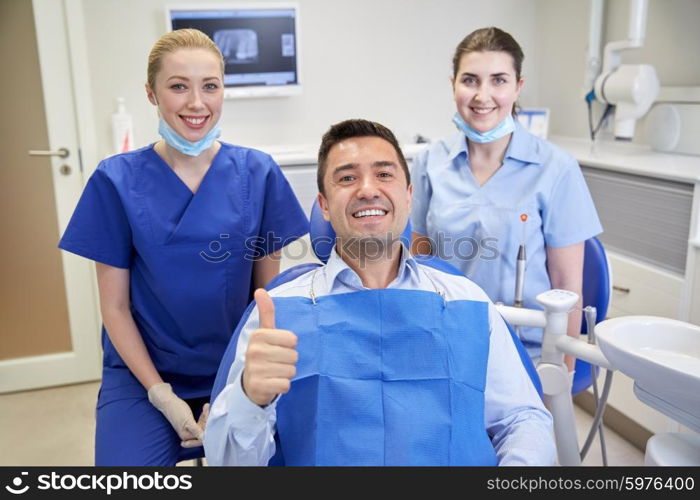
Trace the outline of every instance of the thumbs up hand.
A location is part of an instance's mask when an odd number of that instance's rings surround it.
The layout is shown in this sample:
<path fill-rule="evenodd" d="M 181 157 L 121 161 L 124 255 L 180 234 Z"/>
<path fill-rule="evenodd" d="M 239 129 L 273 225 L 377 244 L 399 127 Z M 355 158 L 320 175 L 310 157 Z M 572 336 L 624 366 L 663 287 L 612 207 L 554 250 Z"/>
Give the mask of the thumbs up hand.
<path fill-rule="evenodd" d="M 298 354 L 296 350 L 297 336 L 291 331 L 276 329 L 274 303 L 265 289 L 257 289 L 254 295 L 259 314 L 259 320 L 260 328 L 256 329 L 251 335 L 246 354 L 243 376 L 243 389 L 249 399 L 260 406 L 266 406 L 274 399 L 276 395 L 288 392 L 292 379 L 296 373 L 295 365 L 298 359 Z"/>

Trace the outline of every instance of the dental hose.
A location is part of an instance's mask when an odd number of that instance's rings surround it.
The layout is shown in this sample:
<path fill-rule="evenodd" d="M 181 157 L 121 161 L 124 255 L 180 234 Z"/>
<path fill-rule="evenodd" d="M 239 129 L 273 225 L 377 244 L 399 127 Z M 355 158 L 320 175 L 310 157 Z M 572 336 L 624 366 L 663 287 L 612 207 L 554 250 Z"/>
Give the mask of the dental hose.
<path fill-rule="evenodd" d="M 603 466 L 607 466 L 607 454 L 604 433 L 604 427 L 602 417 L 598 424 L 598 433 L 600 441 Z M 598 387 L 596 377 L 596 369 L 592 364 L 590 367 L 591 372 L 594 397 L 598 406 L 600 399 L 599 398 Z"/>
<path fill-rule="evenodd" d="M 584 459 L 592 443 L 597 432 L 600 436 L 601 452 L 603 465 L 607 467 L 607 453 L 604 435 L 603 417 L 611 385 L 613 372 L 610 370 L 606 370 L 606 377 L 604 383 L 602 395 L 599 397 L 595 366 L 590 366 L 591 371 L 593 391 L 596 404 L 596 410 L 590 430 L 580 454 L 582 460 Z M 584 309 L 588 333 L 588 343 L 595 344 L 595 330 L 596 316 L 597 312 L 595 307 L 589 306 Z"/>
<path fill-rule="evenodd" d="M 610 104 L 607 104 L 597 124 L 594 128 L 593 121 L 593 116 L 592 103 L 595 99 L 595 93 L 593 89 L 586 95 L 585 99 L 587 104 L 588 115 L 589 133 L 591 141 L 594 141 L 596 136 L 600 130 L 605 121 L 613 110 L 614 106 Z"/>
<path fill-rule="evenodd" d="M 582 461 L 586 455 L 598 430 L 603 430 L 598 428 L 602 425 L 602 419 L 606 405 L 612 381 L 613 372 L 606 369 L 606 376 L 601 397 L 597 403 L 596 412 L 593 419 L 593 424 L 586 440 L 580 454 Z M 607 462 L 607 458 L 605 455 L 604 462 Z"/>
<path fill-rule="evenodd" d="M 597 318 L 597 308 L 590 306 L 585 309 L 584 313 L 586 318 L 588 337 L 588 342 L 591 344 L 595 344 L 596 340 L 595 335 L 595 326 Z M 600 438 L 601 450 L 601 454 L 603 465 L 607 467 L 607 454 L 604 433 L 604 427 L 602 419 L 598 424 L 598 434 Z M 589 369 L 590 369 L 594 398 L 596 403 L 596 409 L 600 402 L 597 380 L 596 366 L 590 365 Z M 592 429 L 596 429 L 595 428 L 592 424 Z"/>

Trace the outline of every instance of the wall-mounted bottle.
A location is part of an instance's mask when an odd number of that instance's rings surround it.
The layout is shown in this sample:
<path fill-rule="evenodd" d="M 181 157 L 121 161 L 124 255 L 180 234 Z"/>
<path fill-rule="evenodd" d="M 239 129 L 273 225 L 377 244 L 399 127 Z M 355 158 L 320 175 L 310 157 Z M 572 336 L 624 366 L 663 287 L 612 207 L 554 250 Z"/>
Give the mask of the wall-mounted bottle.
<path fill-rule="evenodd" d="M 117 111 L 112 114 L 113 142 L 113 153 L 123 153 L 134 149 L 133 122 L 130 114 L 126 112 L 125 105 L 125 100 L 123 97 L 117 98 Z"/>

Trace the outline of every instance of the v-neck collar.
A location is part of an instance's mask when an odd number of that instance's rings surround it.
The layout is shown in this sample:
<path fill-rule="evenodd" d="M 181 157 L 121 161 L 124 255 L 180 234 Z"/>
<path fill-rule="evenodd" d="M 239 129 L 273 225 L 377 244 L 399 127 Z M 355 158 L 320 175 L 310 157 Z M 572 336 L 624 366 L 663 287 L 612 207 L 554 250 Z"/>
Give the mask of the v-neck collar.
<path fill-rule="evenodd" d="M 538 165 L 542 163 L 540 149 L 531 135 L 516 121 L 515 126 L 505 152 L 501 166 L 496 170 L 486 182 L 479 184 L 475 175 L 469 166 L 469 155 L 466 136 L 462 133 L 456 134 L 449 145 L 448 157 L 457 168 L 465 168 L 470 180 L 477 191 L 484 189 L 497 177 L 501 175 L 501 171 L 509 167 L 511 163 L 516 167 L 520 167 L 532 164 Z M 466 158 L 464 162 L 456 162 L 455 160 L 462 155 Z"/>
<path fill-rule="evenodd" d="M 195 197 L 197 193 L 199 193 L 210 175 L 210 173 L 218 163 L 217 160 L 225 146 L 221 142 L 219 149 L 212 159 L 210 164 L 203 176 L 196 191 L 192 191 L 192 190 L 165 160 L 155 149 L 155 142 L 149 147 L 152 154 L 157 158 L 157 162 L 161 168 L 166 168 L 177 181 L 181 187 L 187 191 L 191 197 Z"/>
<path fill-rule="evenodd" d="M 221 155 L 226 155 L 224 143 L 214 157 L 209 168 L 203 177 L 196 192 L 192 191 L 155 150 L 153 144 L 150 148 L 154 157 L 153 164 L 161 173 L 163 182 L 159 185 L 158 189 L 168 191 L 176 198 L 180 200 L 173 207 L 177 206 L 177 217 L 168 216 L 173 225 L 167 232 L 164 243 L 168 244 L 181 243 L 192 239 L 192 229 L 201 225 L 200 219 L 210 217 L 212 210 L 211 202 L 219 196 L 222 182 L 221 176 L 226 176 L 226 169 L 220 164 L 226 164 Z M 166 169 L 171 172 L 167 173 L 162 170 Z"/>

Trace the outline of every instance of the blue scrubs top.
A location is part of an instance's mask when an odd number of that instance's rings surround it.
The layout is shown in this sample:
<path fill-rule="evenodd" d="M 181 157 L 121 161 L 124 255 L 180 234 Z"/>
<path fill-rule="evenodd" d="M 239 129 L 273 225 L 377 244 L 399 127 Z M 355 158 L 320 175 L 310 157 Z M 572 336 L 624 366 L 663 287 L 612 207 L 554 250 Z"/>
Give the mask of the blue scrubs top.
<path fill-rule="evenodd" d="M 524 285 L 524 307 L 542 309 L 535 299 L 538 294 L 551 288 L 546 266 L 546 247 L 562 247 L 579 243 L 602 232 L 602 227 L 579 165 L 571 155 L 552 144 L 529 133 L 517 122 L 506 151 L 502 167 L 481 187 L 470 170 L 466 138 L 461 132 L 435 143 L 417 157 L 412 169 L 412 181 L 414 185 L 411 221 L 413 231 L 431 238 L 435 253 L 461 270 L 465 275 L 484 289 L 492 301 L 512 305 L 514 301 L 516 260 L 519 246 L 524 240 L 527 255 Z M 526 344 L 541 344 L 542 329 L 523 328 L 520 334 Z M 523 224 L 520 214 L 527 214 L 527 221 Z M 536 349 L 528 349 L 531 354 L 536 354 Z"/>
<path fill-rule="evenodd" d="M 69 224 L 59 244 L 60 248 L 102 263 L 130 270 L 130 293 L 132 314 L 157 370 L 181 398 L 195 398 L 209 395 L 221 357 L 238 322 L 250 299 L 253 260 L 275 251 L 308 232 L 308 221 L 284 175 L 270 156 L 259 151 L 223 143 L 196 192 L 192 192 L 154 150 L 153 145 L 103 160 L 90 178 Z M 103 329 L 103 340 L 105 373 L 123 373 L 125 366 Z M 140 387 L 125 382 L 124 391 L 143 391 Z"/>

